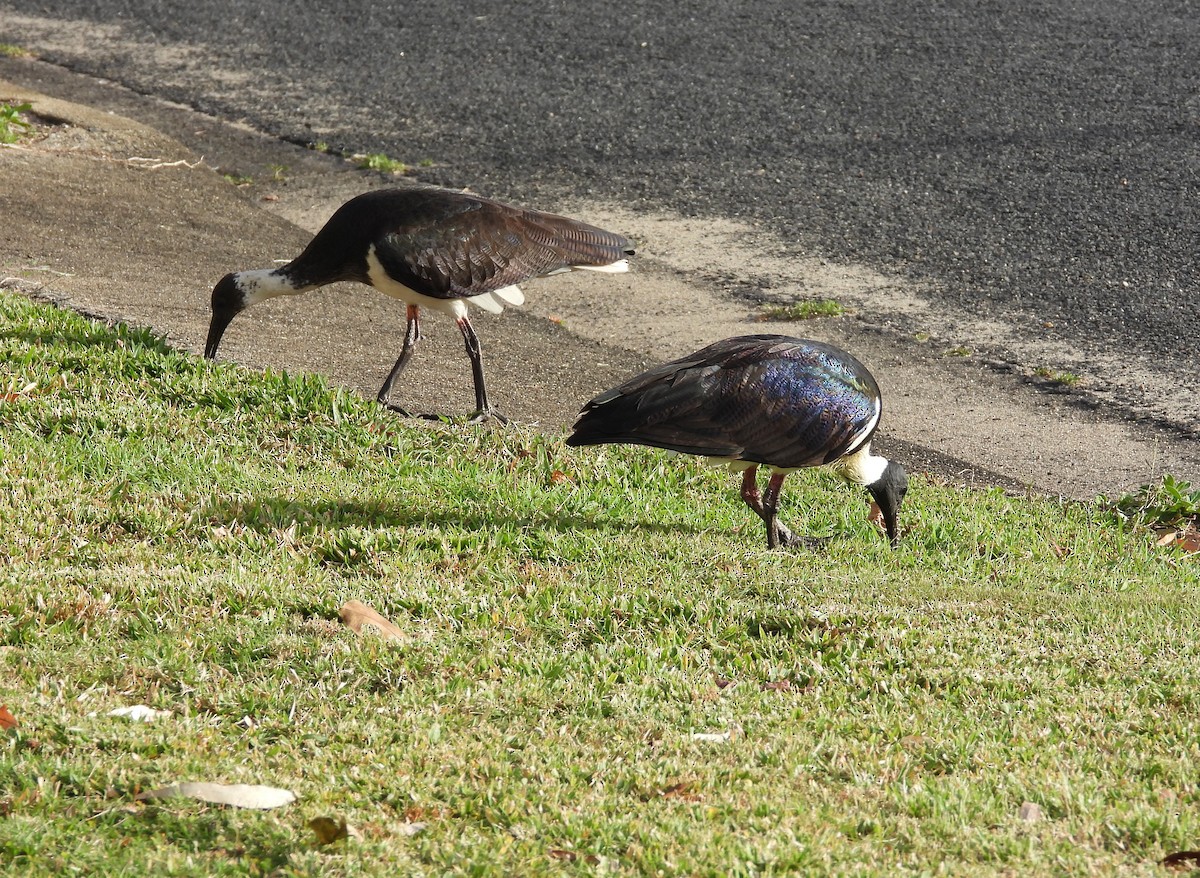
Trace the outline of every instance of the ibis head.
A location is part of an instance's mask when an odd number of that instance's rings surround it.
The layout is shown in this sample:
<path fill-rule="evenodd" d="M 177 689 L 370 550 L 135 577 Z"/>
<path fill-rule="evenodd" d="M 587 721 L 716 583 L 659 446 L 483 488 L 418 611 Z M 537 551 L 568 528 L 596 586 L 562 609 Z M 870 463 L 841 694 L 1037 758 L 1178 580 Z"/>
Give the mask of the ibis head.
<path fill-rule="evenodd" d="M 866 488 L 880 509 L 889 541 L 894 548 L 899 542 L 898 514 L 908 487 L 907 475 L 902 465 L 894 461 L 888 461 L 882 475 Z"/>
<path fill-rule="evenodd" d="M 231 272 L 221 279 L 213 289 L 211 304 L 212 314 L 204 354 L 206 359 L 213 359 L 226 329 L 235 316 L 246 307 L 246 295 L 239 285 L 237 275 Z"/>

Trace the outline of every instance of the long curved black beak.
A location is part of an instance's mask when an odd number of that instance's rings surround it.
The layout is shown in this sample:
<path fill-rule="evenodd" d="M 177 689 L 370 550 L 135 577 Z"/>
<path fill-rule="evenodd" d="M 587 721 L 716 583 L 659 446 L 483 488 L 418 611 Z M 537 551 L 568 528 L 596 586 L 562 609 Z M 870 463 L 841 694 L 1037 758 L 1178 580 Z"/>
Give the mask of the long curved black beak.
<path fill-rule="evenodd" d="M 223 277 L 214 288 L 212 295 L 212 315 L 203 356 L 207 359 L 214 359 L 224 333 L 231 321 L 245 306 L 245 295 L 237 285 L 235 275 L 230 274 Z"/>
<path fill-rule="evenodd" d="M 220 342 L 226 329 L 237 312 L 230 313 L 214 313 L 210 325 L 205 346 L 204 357 L 208 359 L 214 359 Z"/>
<path fill-rule="evenodd" d="M 866 487 L 880 509 L 889 541 L 893 549 L 899 545 L 899 537 L 898 514 L 908 487 L 907 477 L 902 465 L 890 460 L 882 476 L 875 482 Z"/>

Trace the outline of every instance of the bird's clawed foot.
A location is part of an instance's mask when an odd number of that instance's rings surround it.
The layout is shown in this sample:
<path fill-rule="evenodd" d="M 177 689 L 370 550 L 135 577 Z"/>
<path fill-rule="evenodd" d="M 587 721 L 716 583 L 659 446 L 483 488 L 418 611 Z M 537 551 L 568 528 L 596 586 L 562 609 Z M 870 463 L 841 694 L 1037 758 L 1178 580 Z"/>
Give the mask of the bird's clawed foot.
<path fill-rule="evenodd" d="M 432 413 L 416 413 L 408 410 L 397 404 L 380 399 L 379 404 L 389 411 L 394 413 L 402 417 L 435 421 L 448 421 L 446 417 Z"/>
<path fill-rule="evenodd" d="M 431 413 L 418 413 L 412 412 L 399 405 L 381 398 L 377 401 L 384 408 L 402 417 L 413 418 L 451 423 L 455 421 L 462 422 L 447 416 Z M 498 411 L 490 407 L 478 411 L 469 418 L 465 423 L 471 425 L 493 422 L 503 426 L 510 423 L 509 419 Z"/>
<path fill-rule="evenodd" d="M 489 407 L 478 411 L 466 422 L 469 424 L 482 424 L 491 421 L 495 422 L 502 426 L 508 425 L 510 422 L 508 418 L 493 408 Z"/>
<path fill-rule="evenodd" d="M 802 548 L 811 550 L 824 549 L 832 539 L 832 535 L 821 537 L 796 534 L 780 526 L 778 547 L 783 548 Z"/>
<path fill-rule="evenodd" d="M 402 417 L 415 417 L 412 413 L 398 405 L 387 401 L 383 399 L 379 399 L 379 404 L 389 411 L 390 411 Z"/>
<path fill-rule="evenodd" d="M 798 547 L 811 550 L 822 549 L 833 537 L 818 537 L 795 534 L 776 520 L 768 520 L 767 525 L 768 549 L 784 548 L 785 549 Z"/>

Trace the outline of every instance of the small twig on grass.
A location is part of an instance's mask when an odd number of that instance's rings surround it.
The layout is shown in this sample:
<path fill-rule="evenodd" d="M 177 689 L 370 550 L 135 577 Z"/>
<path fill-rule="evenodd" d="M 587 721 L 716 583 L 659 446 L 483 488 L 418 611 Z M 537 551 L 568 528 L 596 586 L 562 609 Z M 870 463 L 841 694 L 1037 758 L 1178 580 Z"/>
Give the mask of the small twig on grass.
<path fill-rule="evenodd" d="M 202 156 L 194 162 L 189 162 L 183 159 L 171 162 L 155 158 L 142 157 L 132 156 L 125 161 L 129 164 L 141 167 L 145 169 L 152 170 L 169 167 L 185 167 L 189 169 L 194 169 L 204 164 L 204 157 Z"/>

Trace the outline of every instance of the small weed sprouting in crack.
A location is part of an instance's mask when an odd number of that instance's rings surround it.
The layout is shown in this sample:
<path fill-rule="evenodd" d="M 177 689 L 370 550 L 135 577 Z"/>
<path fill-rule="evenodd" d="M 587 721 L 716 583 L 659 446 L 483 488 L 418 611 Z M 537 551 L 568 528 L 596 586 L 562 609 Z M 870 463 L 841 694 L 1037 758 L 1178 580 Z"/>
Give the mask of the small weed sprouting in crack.
<path fill-rule="evenodd" d="M 1151 526 L 1184 527 L 1190 524 L 1200 524 L 1200 489 L 1193 489 L 1190 483 L 1166 474 L 1158 485 L 1143 485 L 1136 491 L 1124 494 L 1112 505 L 1116 512 L 1124 519 Z"/>
<path fill-rule="evenodd" d="M 1078 374 L 1067 371 L 1058 370 L 1045 366 L 1041 366 L 1036 369 L 1034 374 L 1038 377 L 1043 378 L 1053 383 L 1071 387 L 1078 385 L 1082 379 Z"/>
<path fill-rule="evenodd" d="M 787 304 L 769 304 L 762 307 L 759 317 L 761 321 L 795 321 L 840 316 L 844 314 L 846 309 L 840 302 L 830 299 L 818 299 L 816 300 L 804 300 Z"/>
<path fill-rule="evenodd" d="M 0 143 L 13 143 L 30 134 L 33 129 L 33 124 L 21 116 L 32 111 L 32 105 L 27 102 L 19 104 L 4 102 L 0 104 Z"/>
<path fill-rule="evenodd" d="M 382 153 L 365 155 L 358 155 L 353 157 L 358 167 L 362 169 L 374 170 L 392 174 L 406 174 L 410 167 L 402 161 L 394 159 Z"/>

